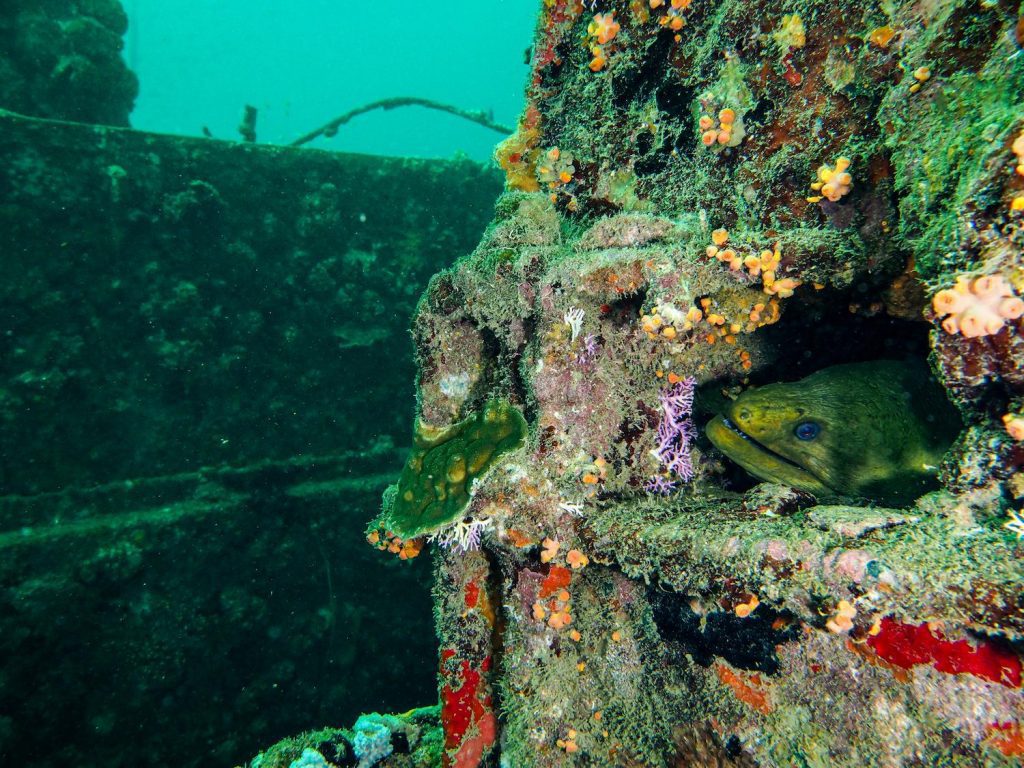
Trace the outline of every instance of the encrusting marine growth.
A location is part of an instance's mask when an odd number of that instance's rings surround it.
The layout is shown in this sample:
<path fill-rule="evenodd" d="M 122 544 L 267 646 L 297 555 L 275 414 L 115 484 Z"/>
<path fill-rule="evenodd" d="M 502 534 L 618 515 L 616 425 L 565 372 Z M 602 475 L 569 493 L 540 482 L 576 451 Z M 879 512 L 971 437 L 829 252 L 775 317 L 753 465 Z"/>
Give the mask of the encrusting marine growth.
<path fill-rule="evenodd" d="M 402 478 L 384 533 L 433 538 L 446 766 L 787 765 L 853 766 L 942 761 L 992 765 L 1024 755 L 1024 700 L 1020 685 L 1021 503 L 1024 499 L 1024 354 L 1021 249 L 1024 244 L 1024 30 L 1017 7 L 1001 3 L 756 3 L 751 0 L 542 0 L 520 130 L 495 152 L 508 183 L 480 245 L 434 279 L 412 322 L 420 360 L 420 412 L 433 424 L 461 418 L 490 391 L 524 405 L 530 433 L 472 493 L 440 481 L 450 458 L 439 456 L 427 480 L 416 464 L 430 456 L 421 444 Z M 443 386 L 458 376 L 474 381 L 465 391 Z M 843 679 L 823 700 L 821 685 Z"/>

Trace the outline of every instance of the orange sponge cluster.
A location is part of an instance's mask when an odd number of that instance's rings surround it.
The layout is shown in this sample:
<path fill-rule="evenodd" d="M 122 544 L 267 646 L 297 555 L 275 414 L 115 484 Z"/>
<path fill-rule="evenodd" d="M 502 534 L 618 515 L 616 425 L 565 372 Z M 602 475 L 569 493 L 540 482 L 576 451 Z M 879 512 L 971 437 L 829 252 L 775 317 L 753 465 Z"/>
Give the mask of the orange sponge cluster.
<path fill-rule="evenodd" d="M 669 28 L 675 32 L 679 32 L 686 24 L 686 20 L 683 14 L 691 4 L 693 0 L 669 0 L 667 7 L 665 0 L 649 0 L 649 5 L 652 11 L 661 7 L 666 7 L 666 15 L 658 17 L 658 22 L 661 26 Z M 675 39 L 678 43 L 681 38 L 677 33 Z"/>
<path fill-rule="evenodd" d="M 781 298 L 788 298 L 801 283 L 793 278 L 776 278 L 776 272 L 781 261 L 781 251 L 780 244 L 776 243 L 773 250 L 764 250 L 759 254 L 739 255 L 732 247 L 721 247 L 727 245 L 729 236 L 727 230 L 719 229 L 712 232 L 712 245 L 707 247 L 707 255 L 725 263 L 734 271 L 747 270 L 751 276 L 761 276 L 764 293 Z"/>
<path fill-rule="evenodd" d="M 699 126 L 701 130 L 701 141 L 706 146 L 723 145 L 731 145 L 734 137 L 734 123 L 736 119 L 736 112 L 730 108 L 724 108 L 719 111 L 717 123 L 709 114 L 702 115 L 699 121 Z"/>

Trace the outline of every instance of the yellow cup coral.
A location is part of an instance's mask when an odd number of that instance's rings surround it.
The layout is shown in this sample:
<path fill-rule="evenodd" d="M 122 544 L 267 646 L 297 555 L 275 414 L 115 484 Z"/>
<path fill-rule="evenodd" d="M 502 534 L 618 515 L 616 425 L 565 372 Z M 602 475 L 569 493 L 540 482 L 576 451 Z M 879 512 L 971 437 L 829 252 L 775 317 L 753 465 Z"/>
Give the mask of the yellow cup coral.
<path fill-rule="evenodd" d="M 937 315 L 945 317 L 941 326 L 950 334 L 960 333 L 969 339 L 998 333 L 1007 321 L 1016 319 L 1024 315 L 1024 302 L 1014 294 L 1013 288 L 1001 274 L 980 276 L 972 280 L 968 275 L 959 276 L 953 288 L 941 290 L 933 297 L 933 308 Z"/>
<path fill-rule="evenodd" d="M 917 93 L 925 82 L 931 78 L 931 71 L 929 67 L 925 66 L 921 66 L 913 71 L 912 75 L 916 82 L 913 83 L 909 88 L 909 93 Z"/>
<path fill-rule="evenodd" d="M 853 185 L 852 175 L 847 171 L 851 164 L 849 158 L 841 157 L 837 159 L 834 167 L 829 167 L 826 163 L 819 167 L 816 173 L 817 181 L 811 184 L 813 190 L 820 191 L 820 195 L 807 198 L 809 202 L 819 202 L 823 197 L 835 203 L 848 193 Z"/>
<path fill-rule="evenodd" d="M 806 34 L 804 25 L 800 15 L 795 14 L 784 15 L 773 34 L 774 39 L 783 53 L 804 47 L 806 43 Z"/>
<path fill-rule="evenodd" d="M 885 50 L 889 45 L 898 32 L 889 25 L 874 28 L 869 34 L 867 40 L 874 45 Z"/>

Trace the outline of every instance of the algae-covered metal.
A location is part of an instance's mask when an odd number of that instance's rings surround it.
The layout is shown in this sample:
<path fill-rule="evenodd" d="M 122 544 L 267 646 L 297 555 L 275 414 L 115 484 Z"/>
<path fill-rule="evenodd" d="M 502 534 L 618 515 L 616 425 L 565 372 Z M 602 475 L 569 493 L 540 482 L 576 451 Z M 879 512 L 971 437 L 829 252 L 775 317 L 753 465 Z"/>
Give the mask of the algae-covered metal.
<path fill-rule="evenodd" d="M 1015 438 L 1024 408 L 1024 336 L 1014 301 L 1024 293 L 1024 177 L 1023 26 L 1018 2 L 709 2 L 545 1 L 541 8 L 525 109 L 517 132 L 496 151 L 509 188 L 478 248 L 433 279 L 415 317 L 421 411 L 438 420 L 464 412 L 468 396 L 449 382 L 471 381 L 473 401 L 499 391 L 524 404 L 532 429 L 524 447 L 474 495 L 466 514 L 487 524 L 480 553 L 442 552 L 435 590 L 446 683 L 478 673 L 481 731 L 442 711 L 450 759 L 465 765 L 563 766 L 784 765 L 816 766 L 1007 765 L 1024 755 L 1020 641 L 1024 639 L 1023 550 L 1010 514 L 1024 504 L 1024 443 Z M 777 483 L 755 485 L 732 465 L 736 449 L 699 438 L 689 448 L 693 479 L 672 490 L 658 458 L 659 405 L 666 390 L 695 378 L 694 421 L 703 428 L 726 395 L 743 404 L 814 394 L 815 423 L 800 432 L 828 452 L 756 452 L 752 470 L 785 455 L 795 468 L 761 475 L 816 492 L 867 496 L 838 506 Z M 998 298 L 998 324 L 959 316 Z M 960 284 L 972 295 L 952 306 L 932 298 Z M 495 627 L 477 615 L 477 594 L 491 595 Z M 491 690 L 498 700 L 497 738 L 490 733 Z"/>

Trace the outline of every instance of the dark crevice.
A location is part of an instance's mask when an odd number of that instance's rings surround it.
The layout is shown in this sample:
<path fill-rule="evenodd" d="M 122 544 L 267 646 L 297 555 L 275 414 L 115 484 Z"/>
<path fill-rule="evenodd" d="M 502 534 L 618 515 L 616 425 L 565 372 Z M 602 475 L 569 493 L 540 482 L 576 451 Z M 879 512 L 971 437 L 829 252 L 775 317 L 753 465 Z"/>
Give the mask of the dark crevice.
<path fill-rule="evenodd" d="M 613 96 L 612 103 L 619 110 L 627 109 L 630 105 L 642 103 L 653 93 L 665 76 L 666 71 L 671 71 L 666 65 L 674 42 L 672 32 L 662 29 L 648 47 L 641 59 L 638 67 L 617 71 L 612 83 Z"/>
<path fill-rule="evenodd" d="M 668 167 L 669 151 L 661 151 L 656 154 L 638 161 L 634 164 L 634 172 L 638 178 L 657 174 L 664 170 Z"/>
<path fill-rule="evenodd" d="M 613 329 L 629 332 L 634 325 L 646 301 L 647 293 L 646 288 L 640 288 L 635 292 L 621 297 L 614 301 L 604 305 L 601 310 L 602 317 L 611 322 Z"/>
<path fill-rule="evenodd" d="M 646 155 L 654 148 L 654 136 L 649 133 L 643 133 L 638 136 L 636 144 L 637 152 L 641 155 Z"/>
<path fill-rule="evenodd" d="M 505 710 L 502 699 L 502 686 L 496 682 L 507 675 L 508 671 L 503 669 L 505 637 L 507 626 L 505 611 L 495 611 L 494 621 L 490 641 L 490 656 L 492 663 L 490 682 L 493 712 L 500 713 Z M 494 552 L 485 547 L 481 550 L 488 563 L 486 580 L 484 588 L 491 605 L 509 605 L 509 595 L 503 592 L 503 584 L 515 583 L 509 571 L 503 569 L 503 560 Z M 496 766 L 500 757 L 501 745 L 500 740 L 491 756 Z"/>
<path fill-rule="evenodd" d="M 493 397 L 497 393 L 505 396 L 508 390 L 503 362 L 502 345 L 500 341 L 491 329 L 484 327 L 479 329 L 480 335 L 483 342 L 483 350 L 481 364 L 484 374 L 474 388 L 474 402 L 471 409 L 475 410 L 483 408 L 486 399 Z"/>
<path fill-rule="evenodd" d="M 661 112 L 683 123 L 691 122 L 690 107 L 693 98 L 694 89 L 678 83 L 666 83 L 656 92 L 656 105 Z"/>
<path fill-rule="evenodd" d="M 790 381 L 799 380 L 816 371 L 833 365 L 882 359 L 926 359 L 928 352 L 928 323 L 897 318 L 887 315 L 881 305 L 880 293 L 863 283 L 847 291 L 822 290 L 809 294 L 799 303 L 786 304 L 780 322 L 758 330 L 768 347 L 779 352 L 771 368 L 750 377 L 753 384 L 760 384 L 782 380 Z"/>
<path fill-rule="evenodd" d="M 773 105 L 771 100 L 766 98 L 761 98 L 756 103 L 753 109 L 746 112 L 743 118 L 745 129 L 748 134 L 755 133 L 754 126 L 765 124 L 767 116 Z"/>
<path fill-rule="evenodd" d="M 522 349 L 514 354 L 514 359 L 509 360 L 509 372 L 510 382 L 516 402 L 521 403 L 524 417 L 529 425 L 536 425 L 538 417 L 537 407 L 534 398 L 530 396 L 529 387 L 527 383 L 529 372 L 524 370 L 523 365 L 526 358 Z M 537 316 L 531 315 L 524 320 L 524 337 L 528 339 L 535 338 L 538 321 Z"/>
<path fill-rule="evenodd" d="M 741 618 L 730 611 L 716 611 L 697 613 L 691 606 L 693 597 L 673 592 L 666 592 L 655 585 L 648 590 L 654 621 L 660 635 L 672 653 L 680 658 L 687 655 L 702 666 L 710 666 L 717 657 L 723 659 L 735 668 L 773 674 L 779 670 L 776 647 L 799 637 L 799 623 L 788 613 L 775 611 L 763 605 L 747 617 Z"/>

